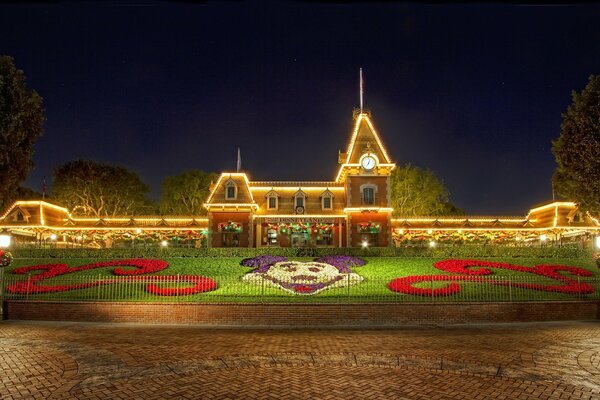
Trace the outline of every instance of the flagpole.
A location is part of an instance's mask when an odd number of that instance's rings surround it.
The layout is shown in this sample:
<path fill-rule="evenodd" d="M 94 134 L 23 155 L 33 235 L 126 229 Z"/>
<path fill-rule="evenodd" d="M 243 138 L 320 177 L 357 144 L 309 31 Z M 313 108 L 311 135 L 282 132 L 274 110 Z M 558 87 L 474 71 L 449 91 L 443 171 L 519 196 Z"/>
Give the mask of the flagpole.
<path fill-rule="evenodd" d="M 362 114 L 363 110 L 363 79 L 362 68 L 360 68 L 359 71 L 360 85 L 359 89 L 360 93 L 360 111 Z"/>

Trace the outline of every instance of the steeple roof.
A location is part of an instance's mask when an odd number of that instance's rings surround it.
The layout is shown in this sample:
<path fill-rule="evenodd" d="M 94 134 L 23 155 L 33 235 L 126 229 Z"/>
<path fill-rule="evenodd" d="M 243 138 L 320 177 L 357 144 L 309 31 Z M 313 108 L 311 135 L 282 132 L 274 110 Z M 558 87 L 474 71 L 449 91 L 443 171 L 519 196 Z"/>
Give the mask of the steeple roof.
<path fill-rule="evenodd" d="M 345 160 L 342 156 L 341 162 L 347 164 L 358 164 L 362 155 L 366 152 L 369 151 L 377 157 L 380 163 L 388 164 L 392 163 L 382 142 L 368 114 L 362 112 L 357 115 L 352 135 L 345 156 Z"/>

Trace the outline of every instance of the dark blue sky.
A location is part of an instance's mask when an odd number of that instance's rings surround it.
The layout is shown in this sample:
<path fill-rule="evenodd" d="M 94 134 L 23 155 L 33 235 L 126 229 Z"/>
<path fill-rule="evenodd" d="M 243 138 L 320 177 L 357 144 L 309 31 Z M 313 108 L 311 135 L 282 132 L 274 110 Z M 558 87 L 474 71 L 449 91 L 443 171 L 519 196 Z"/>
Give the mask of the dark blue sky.
<path fill-rule="evenodd" d="M 266 2 L 189 4 L 148 2 L 129 5 L 86 3 L 60 3 L 52 5 L 0 5 L 0 53 L 13 56 L 18 67 L 25 71 L 29 85 L 43 95 L 46 111 L 45 136 L 36 143 L 35 164 L 26 185 L 40 191 L 43 176 L 50 178 L 55 165 L 80 157 L 121 164 L 138 172 L 157 198 L 162 178 L 193 168 L 218 171 L 235 168 L 237 146 L 241 146 L 243 166 L 254 180 L 329 180 L 335 177 L 338 149 L 345 149 L 352 125 L 352 109 L 358 105 L 358 70 L 362 65 L 365 75 L 365 102 L 390 154 L 400 164 L 409 163 L 434 170 L 451 191 L 451 201 L 471 214 L 522 215 L 533 205 L 551 199 L 551 176 L 555 166 L 550 141 L 560 134 L 561 113 L 569 106 L 571 89 L 583 89 L 590 74 L 600 74 L 600 6 L 443 5 L 270 3 Z"/>

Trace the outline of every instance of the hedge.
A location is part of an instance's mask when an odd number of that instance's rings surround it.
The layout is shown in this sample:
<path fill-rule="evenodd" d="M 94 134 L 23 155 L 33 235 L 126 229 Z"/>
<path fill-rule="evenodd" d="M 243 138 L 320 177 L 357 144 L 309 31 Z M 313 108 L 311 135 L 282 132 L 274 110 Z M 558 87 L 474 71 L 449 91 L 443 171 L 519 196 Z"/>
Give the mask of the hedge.
<path fill-rule="evenodd" d="M 46 249 L 24 248 L 10 249 L 14 256 L 18 258 L 88 258 L 109 259 L 146 257 L 147 258 L 162 258 L 185 257 L 195 258 L 204 257 L 252 257 L 263 254 L 278 255 L 288 257 L 319 257 L 327 255 L 337 255 L 341 254 L 362 257 L 418 257 L 451 258 L 517 257 L 528 258 L 591 258 L 591 253 L 589 249 L 566 247 L 520 247 L 498 246 L 440 246 L 435 248 L 423 247 L 373 248 L 238 248 L 161 248 L 157 247 L 145 248 L 84 249 Z"/>

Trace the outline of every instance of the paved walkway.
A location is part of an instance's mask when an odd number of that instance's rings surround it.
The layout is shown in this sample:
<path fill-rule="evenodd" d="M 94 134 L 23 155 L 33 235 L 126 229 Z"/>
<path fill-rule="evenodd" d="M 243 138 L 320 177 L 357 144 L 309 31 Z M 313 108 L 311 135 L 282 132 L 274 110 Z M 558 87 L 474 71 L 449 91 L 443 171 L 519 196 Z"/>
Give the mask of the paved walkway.
<path fill-rule="evenodd" d="M 393 329 L 388 330 L 264 330 L 67 323 L 33 323 L 6 321 L 0 323 L 0 399 L 363 399 L 600 399 L 600 322 L 581 322 Z"/>

